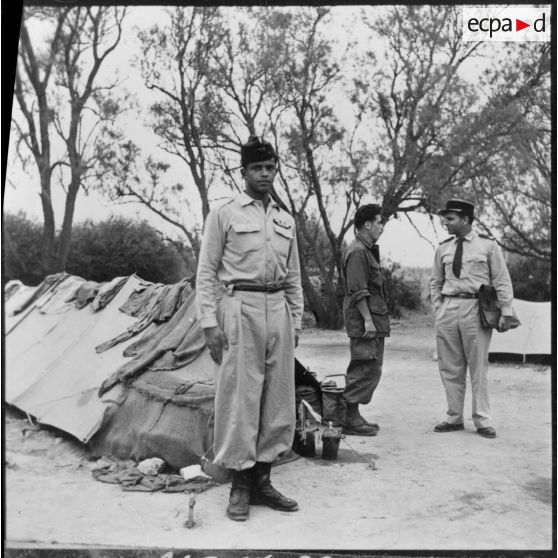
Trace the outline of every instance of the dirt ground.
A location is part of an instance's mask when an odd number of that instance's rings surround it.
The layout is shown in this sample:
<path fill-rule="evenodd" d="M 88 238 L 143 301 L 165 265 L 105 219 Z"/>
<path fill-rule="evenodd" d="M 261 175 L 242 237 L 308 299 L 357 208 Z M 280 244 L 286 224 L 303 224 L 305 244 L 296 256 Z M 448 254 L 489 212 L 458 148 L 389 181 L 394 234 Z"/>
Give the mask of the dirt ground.
<path fill-rule="evenodd" d="M 184 528 L 188 507 L 186 494 L 123 492 L 119 486 L 100 483 L 92 478 L 91 471 L 95 466 L 82 446 L 49 431 L 32 429 L 28 421 L 8 410 L 5 425 L 5 535 L 8 547 L 81 545 L 189 549 L 298 549 L 302 550 L 511 549 L 547 550 L 552 547 L 552 455 L 551 368 L 533 364 L 493 363 L 490 367 L 490 387 L 494 424 L 499 435 L 494 441 L 477 436 L 471 418 L 466 419 L 465 431 L 445 434 L 433 433 L 433 425 L 445 416 L 445 399 L 434 356 L 433 327 L 428 315 L 415 315 L 396 324 L 386 346 L 384 373 L 372 403 L 363 409 L 363 415 L 380 423 L 379 436 L 371 438 L 349 436 L 342 441 L 337 462 L 328 462 L 317 458 L 301 458 L 273 468 L 275 486 L 299 501 L 299 513 L 283 513 L 262 507 L 251 507 L 249 522 L 231 522 L 225 515 L 229 485 L 218 485 L 199 495 L 195 510 L 195 528 Z M 344 333 L 304 330 L 296 356 L 321 376 L 345 371 L 348 360 L 348 344 Z M 469 393 L 465 408 L 470 416 Z"/>

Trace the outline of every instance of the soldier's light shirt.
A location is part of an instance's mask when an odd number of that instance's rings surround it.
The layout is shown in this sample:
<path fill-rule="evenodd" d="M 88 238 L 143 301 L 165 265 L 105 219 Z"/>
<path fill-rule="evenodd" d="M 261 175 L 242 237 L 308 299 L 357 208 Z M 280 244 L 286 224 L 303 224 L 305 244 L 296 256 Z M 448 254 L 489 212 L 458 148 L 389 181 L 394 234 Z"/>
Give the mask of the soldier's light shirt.
<path fill-rule="evenodd" d="M 258 285 L 284 285 L 285 296 L 292 315 L 295 329 L 300 329 L 303 309 L 303 296 L 299 281 L 300 271 L 294 219 L 271 199 L 266 212 L 262 203 L 244 193 L 222 206 L 211 211 L 207 217 L 198 266 L 197 297 L 202 328 L 217 326 L 216 291 L 215 276 L 220 283 L 227 284 L 231 282 Z"/>
<path fill-rule="evenodd" d="M 472 231 L 464 237 L 463 247 L 462 272 L 459 278 L 454 275 L 452 268 L 453 261 L 457 244 L 457 237 L 451 238 L 441 244 L 436 252 L 431 281 L 431 295 L 434 311 L 438 310 L 442 302 L 442 297 L 460 294 L 476 294 L 482 284 L 493 284 L 497 292 L 503 316 L 512 316 L 513 290 L 508 270 L 501 249 L 495 241 Z"/>

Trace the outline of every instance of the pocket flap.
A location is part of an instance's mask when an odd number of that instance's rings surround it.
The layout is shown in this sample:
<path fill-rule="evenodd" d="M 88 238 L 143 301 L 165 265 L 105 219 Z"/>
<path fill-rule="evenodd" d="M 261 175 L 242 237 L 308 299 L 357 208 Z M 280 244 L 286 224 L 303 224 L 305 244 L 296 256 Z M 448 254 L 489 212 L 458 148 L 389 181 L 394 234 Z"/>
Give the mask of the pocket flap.
<path fill-rule="evenodd" d="M 289 228 L 289 229 L 279 226 L 278 224 L 274 224 L 274 228 L 275 232 L 276 232 L 284 237 L 289 239 L 293 238 L 293 230 Z"/>
<path fill-rule="evenodd" d="M 486 263 L 487 261 L 487 256 L 485 255 L 476 255 L 468 258 L 467 257 L 467 261 L 470 261 L 480 263 Z"/>
<path fill-rule="evenodd" d="M 368 306 L 370 310 L 374 314 L 378 314 L 382 315 L 388 313 L 388 309 L 387 304 L 383 298 L 379 294 L 371 293 L 367 299 Z"/>
<path fill-rule="evenodd" d="M 239 223 L 237 224 L 233 224 L 232 228 L 235 232 L 239 233 L 256 232 L 261 230 L 261 225 L 258 223 Z"/>

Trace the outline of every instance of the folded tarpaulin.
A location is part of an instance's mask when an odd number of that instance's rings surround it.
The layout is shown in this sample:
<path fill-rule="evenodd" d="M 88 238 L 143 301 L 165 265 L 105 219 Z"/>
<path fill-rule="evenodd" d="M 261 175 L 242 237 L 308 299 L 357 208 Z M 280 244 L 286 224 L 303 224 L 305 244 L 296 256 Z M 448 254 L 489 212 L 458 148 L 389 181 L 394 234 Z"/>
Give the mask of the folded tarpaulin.
<path fill-rule="evenodd" d="M 92 470 L 92 474 L 95 479 L 110 484 L 120 484 L 123 490 L 128 491 L 132 491 L 153 492 L 158 491 L 176 493 L 192 492 L 201 493 L 217 483 L 208 478 L 196 478 L 189 480 L 185 480 L 181 475 L 167 474 L 145 475 L 135 465 L 115 462 L 112 464 Z"/>
<path fill-rule="evenodd" d="M 138 321 L 132 324 L 126 331 L 122 332 L 117 336 L 97 346 L 96 351 L 100 353 L 133 337 L 155 323 L 160 323 L 168 320 L 184 302 L 185 298 L 191 291 L 191 283 L 187 278 L 178 283 L 171 285 L 156 284 L 140 285 L 128 298 L 124 305 L 120 307 L 120 311 L 131 316 L 138 317 Z"/>
<path fill-rule="evenodd" d="M 102 384 L 99 394 L 102 395 L 119 382 L 128 382 L 147 370 L 173 370 L 188 364 L 197 358 L 206 345 L 203 331 L 196 317 L 195 292 L 192 290 L 169 321 L 156 327 L 152 325 L 144 335 L 125 350 L 124 356 L 134 356 L 133 360 L 126 362 Z"/>
<path fill-rule="evenodd" d="M 128 279 L 127 275 L 122 277 L 117 277 L 110 281 L 101 284 L 96 295 L 91 304 L 94 311 L 100 310 L 106 307 L 114 298 Z"/>

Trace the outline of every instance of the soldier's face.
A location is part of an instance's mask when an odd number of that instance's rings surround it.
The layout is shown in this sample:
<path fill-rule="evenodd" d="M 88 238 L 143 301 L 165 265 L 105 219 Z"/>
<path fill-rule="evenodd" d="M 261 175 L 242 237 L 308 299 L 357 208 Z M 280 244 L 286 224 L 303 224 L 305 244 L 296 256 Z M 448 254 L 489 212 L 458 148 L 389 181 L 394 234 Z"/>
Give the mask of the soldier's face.
<path fill-rule="evenodd" d="M 266 196 L 270 191 L 277 172 L 276 164 L 274 159 L 270 159 L 265 161 L 250 163 L 245 168 L 241 170 L 246 183 L 246 190 L 248 194 L 257 199 L 260 199 Z"/>
<path fill-rule="evenodd" d="M 383 231 L 384 226 L 381 220 L 381 215 L 376 215 L 374 221 L 367 221 L 365 224 L 365 228 L 371 240 L 375 242 L 379 239 Z"/>
<path fill-rule="evenodd" d="M 442 223 L 446 228 L 449 234 L 457 235 L 459 236 L 468 232 L 469 225 L 469 221 L 468 217 L 462 216 L 461 214 L 454 212 L 448 212 L 446 215 L 442 216 Z"/>

